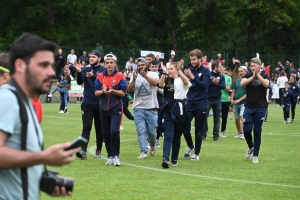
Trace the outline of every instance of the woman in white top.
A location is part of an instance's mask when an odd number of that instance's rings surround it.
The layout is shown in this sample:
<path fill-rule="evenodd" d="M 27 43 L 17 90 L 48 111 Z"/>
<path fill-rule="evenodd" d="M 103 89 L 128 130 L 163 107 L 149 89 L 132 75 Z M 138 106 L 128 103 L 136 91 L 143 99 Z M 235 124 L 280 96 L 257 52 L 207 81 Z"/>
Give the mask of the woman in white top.
<path fill-rule="evenodd" d="M 285 89 L 285 82 L 289 81 L 288 80 L 287 76 L 286 75 L 285 71 L 282 70 L 280 73 L 280 77 L 276 80 L 278 81 L 276 82 L 279 88 L 279 95 L 280 97 L 279 102 L 279 106 L 277 107 L 281 107 L 282 101 L 282 90 Z"/>
<path fill-rule="evenodd" d="M 161 63 L 161 68 L 163 71 L 162 75 L 159 81 L 159 87 L 164 89 L 164 105 L 161 110 L 159 118 L 159 125 L 164 119 L 164 134 L 163 155 L 162 168 L 169 168 L 169 158 L 171 149 L 172 147 L 172 153 L 171 158 L 172 166 L 178 166 L 178 156 L 180 148 L 180 141 L 181 135 L 184 131 L 185 125 L 189 123 L 188 118 L 186 115 L 185 107 L 185 103 L 186 95 L 191 84 L 188 78 L 182 73 L 181 68 L 181 62 L 177 63 L 171 62 L 169 66 L 168 73 L 167 77 L 167 70 L 165 66 Z"/>

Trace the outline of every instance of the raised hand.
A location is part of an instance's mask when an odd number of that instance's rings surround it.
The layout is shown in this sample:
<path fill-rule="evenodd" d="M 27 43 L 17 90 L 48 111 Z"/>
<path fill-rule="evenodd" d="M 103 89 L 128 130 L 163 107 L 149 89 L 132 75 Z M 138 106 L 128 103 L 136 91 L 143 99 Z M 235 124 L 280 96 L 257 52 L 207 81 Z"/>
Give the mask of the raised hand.
<path fill-rule="evenodd" d="M 81 68 L 82 68 L 84 67 L 80 64 L 76 62 L 74 62 L 74 66 L 77 71 L 80 72 L 81 72 Z"/>
<path fill-rule="evenodd" d="M 161 64 L 161 68 L 164 74 L 165 73 L 167 72 L 167 68 L 166 67 L 163 63 L 162 61 Z"/>
<path fill-rule="evenodd" d="M 91 72 L 86 72 L 86 77 L 90 78 L 93 77 L 93 70 L 89 71 Z"/>

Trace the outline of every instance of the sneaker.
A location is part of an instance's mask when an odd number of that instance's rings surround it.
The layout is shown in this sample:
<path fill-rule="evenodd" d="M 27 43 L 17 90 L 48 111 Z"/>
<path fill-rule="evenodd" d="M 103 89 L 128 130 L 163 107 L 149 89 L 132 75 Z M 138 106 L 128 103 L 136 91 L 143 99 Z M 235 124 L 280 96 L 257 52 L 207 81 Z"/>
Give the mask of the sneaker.
<path fill-rule="evenodd" d="M 142 152 L 140 155 L 141 156 L 136 157 L 139 159 L 143 159 L 148 157 L 147 153 Z"/>
<path fill-rule="evenodd" d="M 121 166 L 120 160 L 118 156 L 114 156 L 113 162 L 114 164 L 114 166 Z"/>
<path fill-rule="evenodd" d="M 52 97 L 54 95 L 50 94 L 49 93 L 48 97 Z"/>
<path fill-rule="evenodd" d="M 169 168 L 169 162 L 168 158 L 163 158 L 162 165 L 163 168 Z"/>
<path fill-rule="evenodd" d="M 189 158 L 194 151 L 194 146 L 192 149 L 188 148 L 187 149 L 186 153 L 184 154 L 184 158 L 187 158 L 185 159 Z"/>
<path fill-rule="evenodd" d="M 252 163 L 259 163 L 258 156 L 254 156 L 252 160 Z"/>
<path fill-rule="evenodd" d="M 65 113 L 67 113 L 67 107 L 65 107 L 64 112 Z"/>
<path fill-rule="evenodd" d="M 121 124 L 120 126 L 120 130 L 124 130 L 123 126 Z"/>
<path fill-rule="evenodd" d="M 109 157 L 106 163 L 106 165 L 113 165 L 114 163 L 114 159 L 111 155 L 111 157 Z"/>
<path fill-rule="evenodd" d="M 191 157 L 192 158 L 190 159 L 194 161 L 199 160 L 199 156 L 195 154 Z"/>
<path fill-rule="evenodd" d="M 245 156 L 246 159 L 250 159 L 253 153 L 253 148 L 249 149 L 248 149 Z"/>
<path fill-rule="evenodd" d="M 155 155 L 156 151 L 156 146 L 154 145 L 155 146 L 150 146 L 150 155 L 153 156 Z"/>
<path fill-rule="evenodd" d="M 294 122 L 294 119 L 293 119 L 289 122 L 292 123 Z"/>
<path fill-rule="evenodd" d="M 87 159 L 86 151 L 82 150 L 78 152 L 76 152 L 76 155 L 77 157 L 82 159 L 83 160 Z"/>
<path fill-rule="evenodd" d="M 64 111 L 62 110 L 60 110 L 59 113 L 64 113 Z"/>
<path fill-rule="evenodd" d="M 226 138 L 226 136 L 225 131 L 224 131 L 220 133 L 220 136 Z"/>
<path fill-rule="evenodd" d="M 160 140 L 158 138 L 156 141 L 156 147 L 159 148 L 160 146 Z"/>
<path fill-rule="evenodd" d="M 240 138 L 242 134 L 243 135 L 244 134 L 238 133 L 233 137 L 236 138 Z"/>
<path fill-rule="evenodd" d="M 286 120 L 282 123 L 287 124 L 287 121 Z"/>
<path fill-rule="evenodd" d="M 178 160 L 173 160 L 172 162 L 172 166 L 175 167 L 179 166 L 178 165 Z"/>
<path fill-rule="evenodd" d="M 78 104 L 81 102 L 77 101 L 77 105 Z"/>
<path fill-rule="evenodd" d="M 240 134 L 240 139 L 245 140 L 244 134 Z"/>
<path fill-rule="evenodd" d="M 219 137 L 213 137 L 213 140 L 217 142 L 219 141 Z"/>
<path fill-rule="evenodd" d="M 96 150 L 96 151 L 94 155 L 95 158 L 102 158 L 102 155 L 100 150 Z"/>

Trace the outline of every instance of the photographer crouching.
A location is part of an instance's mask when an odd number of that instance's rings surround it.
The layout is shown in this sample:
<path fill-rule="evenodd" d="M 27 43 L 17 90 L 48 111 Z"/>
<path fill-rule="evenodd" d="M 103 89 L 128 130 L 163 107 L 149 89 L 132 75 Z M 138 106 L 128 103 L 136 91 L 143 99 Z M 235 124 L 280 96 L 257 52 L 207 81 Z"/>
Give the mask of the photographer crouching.
<path fill-rule="evenodd" d="M 9 83 L 0 88 L 0 173 L 0 199 L 16 199 L 35 200 L 40 199 L 40 190 L 44 191 L 51 196 L 64 196 L 72 194 L 73 184 L 73 180 L 65 178 L 58 178 L 56 172 L 46 170 L 43 172 L 44 165 L 61 166 L 69 163 L 74 160 L 74 154 L 81 148 L 75 148 L 71 150 L 63 150 L 70 146 L 71 143 L 57 144 L 43 150 L 43 134 L 31 102 L 31 98 L 47 93 L 51 84 L 51 80 L 55 73 L 52 68 L 54 64 L 54 52 L 56 52 L 56 45 L 37 36 L 24 33 L 13 44 L 10 50 L 9 67 L 10 74 L 12 79 Z"/>

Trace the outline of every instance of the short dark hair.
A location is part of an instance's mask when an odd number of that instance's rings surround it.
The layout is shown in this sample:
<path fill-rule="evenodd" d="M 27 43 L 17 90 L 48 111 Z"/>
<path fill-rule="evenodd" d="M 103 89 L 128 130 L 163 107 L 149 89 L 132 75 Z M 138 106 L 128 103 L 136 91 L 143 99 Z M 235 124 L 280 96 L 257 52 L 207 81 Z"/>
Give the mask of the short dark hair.
<path fill-rule="evenodd" d="M 5 72 L 6 71 L 5 69 L 10 70 L 9 69 L 9 54 L 7 53 L 0 53 L 0 66 L 4 68 L 6 68 L 3 70 L 0 69 L 0 75 L 2 76 Z"/>
<path fill-rule="evenodd" d="M 213 61 L 211 67 L 212 71 L 213 70 L 219 66 L 219 61 Z"/>
<path fill-rule="evenodd" d="M 149 54 L 147 54 L 146 57 L 151 57 L 153 61 L 154 59 L 155 61 L 155 55 L 151 53 Z"/>
<path fill-rule="evenodd" d="M 21 59 L 25 61 L 28 65 L 30 59 L 34 56 L 36 52 L 44 50 L 47 50 L 53 52 L 53 54 L 57 51 L 57 47 L 54 43 L 44 39 L 38 36 L 29 34 L 30 33 L 25 33 L 15 40 L 10 49 L 10 56 L 9 61 L 10 75 L 14 74 L 15 70 L 15 65 L 14 67 L 15 62 L 17 59 Z"/>
<path fill-rule="evenodd" d="M 152 63 L 150 64 L 154 65 L 158 65 L 158 62 L 155 60 L 154 60 L 150 62 Z"/>
<path fill-rule="evenodd" d="M 232 69 L 228 67 L 226 67 L 226 71 L 231 72 L 232 72 Z"/>

